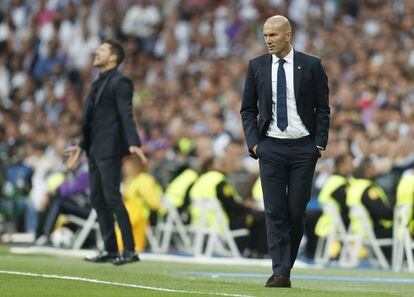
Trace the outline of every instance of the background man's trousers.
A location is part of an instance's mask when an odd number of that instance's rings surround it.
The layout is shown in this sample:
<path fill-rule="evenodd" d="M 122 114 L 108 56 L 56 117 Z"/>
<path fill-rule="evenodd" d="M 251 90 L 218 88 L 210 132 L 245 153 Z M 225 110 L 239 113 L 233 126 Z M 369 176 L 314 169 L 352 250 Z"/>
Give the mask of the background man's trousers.
<path fill-rule="evenodd" d="M 120 191 L 121 173 L 121 159 L 111 157 L 97 160 L 90 156 L 89 161 L 90 182 L 91 190 L 91 204 L 96 211 L 98 221 L 104 241 L 104 246 L 106 251 L 112 253 L 118 252 L 115 232 L 114 228 L 115 216 L 120 229 L 125 250 L 134 251 L 135 247 L 130 220 L 122 199 Z"/>
<path fill-rule="evenodd" d="M 289 277 L 291 269 L 296 259 L 300 242 L 303 235 L 305 214 L 306 206 L 310 198 L 312 183 L 316 162 L 319 156 L 319 152 L 309 136 L 298 139 L 279 139 L 267 137 L 260 141 L 256 151 L 259 158 L 260 173 L 264 197 L 264 203 L 265 207 L 269 253 L 272 258 L 272 266 L 274 274 L 281 274 Z"/>

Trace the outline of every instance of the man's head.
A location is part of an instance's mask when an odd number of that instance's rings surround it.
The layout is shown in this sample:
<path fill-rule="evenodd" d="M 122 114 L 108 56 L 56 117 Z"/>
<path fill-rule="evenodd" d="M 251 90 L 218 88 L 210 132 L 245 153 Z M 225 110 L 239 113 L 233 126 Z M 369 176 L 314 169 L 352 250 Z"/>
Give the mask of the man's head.
<path fill-rule="evenodd" d="M 369 158 L 364 158 L 366 159 L 363 159 L 357 169 L 354 175 L 357 178 L 363 178 L 372 180 L 373 179 L 378 175 L 375 165 Z"/>
<path fill-rule="evenodd" d="M 135 177 L 139 174 L 145 172 L 147 172 L 147 167 L 140 160 L 136 155 L 131 155 L 123 159 L 122 170 L 123 175 L 126 177 Z"/>
<path fill-rule="evenodd" d="M 336 158 L 335 163 L 336 172 L 342 176 L 344 177 L 348 177 L 349 176 L 354 172 L 355 168 L 354 168 L 352 156 L 348 153 L 341 155 Z"/>
<path fill-rule="evenodd" d="M 282 58 L 290 52 L 291 48 L 290 42 L 291 38 L 291 33 L 292 29 L 289 21 L 286 17 L 279 15 L 275 15 L 266 20 L 263 27 L 263 34 L 269 53 L 274 54 L 279 57 Z"/>
<path fill-rule="evenodd" d="M 106 40 L 101 44 L 95 52 L 94 60 L 93 61 L 93 65 L 102 71 L 103 71 L 117 67 L 121 64 L 125 56 L 124 51 L 122 45 L 118 41 L 112 40 Z"/>

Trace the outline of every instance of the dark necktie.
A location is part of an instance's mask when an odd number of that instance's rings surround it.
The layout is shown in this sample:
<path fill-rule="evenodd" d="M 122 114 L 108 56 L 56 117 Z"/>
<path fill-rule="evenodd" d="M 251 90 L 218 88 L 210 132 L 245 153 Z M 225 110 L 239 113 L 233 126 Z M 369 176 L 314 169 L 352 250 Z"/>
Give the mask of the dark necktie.
<path fill-rule="evenodd" d="M 277 77 L 277 126 L 282 132 L 286 129 L 288 125 L 287 110 L 286 87 L 286 78 L 285 71 L 283 65 L 286 61 L 284 59 L 280 59 L 279 62 Z"/>

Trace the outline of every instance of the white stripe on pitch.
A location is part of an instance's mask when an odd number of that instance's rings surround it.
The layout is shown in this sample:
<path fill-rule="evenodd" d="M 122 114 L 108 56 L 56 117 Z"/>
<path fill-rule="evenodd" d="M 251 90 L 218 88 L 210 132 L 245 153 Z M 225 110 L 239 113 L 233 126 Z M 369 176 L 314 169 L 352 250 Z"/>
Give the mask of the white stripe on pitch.
<path fill-rule="evenodd" d="M 87 278 L 70 276 L 57 275 L 41 274 L 25 272 L 10 271 L 0 270 L 0 274 L 18 275 L 25 276 L 47 278 L 56 279 L 71 280 L 92 283 L 104 284 L 108 285 L 117 286 L 137 288 L 141 289 L 166 292 L 175 293 L 202 294 L 222 296 L 241 297 L 252 297 L 247 295 L 224 293 L 206 292 L 196 291 L 182 290 L 163 288 L 155 287 L 123 283 L 106 281 Z"/>

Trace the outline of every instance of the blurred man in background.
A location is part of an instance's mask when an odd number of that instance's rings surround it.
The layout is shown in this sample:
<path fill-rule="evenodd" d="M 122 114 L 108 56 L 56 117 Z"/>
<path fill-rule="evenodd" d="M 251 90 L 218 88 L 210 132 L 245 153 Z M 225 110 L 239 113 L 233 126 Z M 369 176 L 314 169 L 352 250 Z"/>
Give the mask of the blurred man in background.
<path fill-rule="evenodd" d="M 363 205 L 367 210 L 371 220 L 375 234 L 379 238 L 388 238 L 392 237 L 392 231 L 393 207 L 383 189 L 375 181 L 375 179 L 378 175 L 376 168 L 372 161 L 368 159 L 364 159 L 355 171 L 353 180 L 351 179 L 347 193 L 347 197 L 346 201 L 348 207 L 358 204 Z"/>
<path fill-rule="evenodd" d="M 132 113 L 132 103 L 133 85 L 131 81 L 116 70 L 124 58 L 124 51 L 122 45 L 117 41 L 107 40 L 95 51 L 94 66 L 100 70 L 100 76 L 93 84 L 85 104 L 83 119 L 83 137 L 79 145 L 68 149 L 69 157 L 67 165 L 69 169 L 75 168 L 82 150 L 86 150 L 89 160 L 90 183 L 91 189 L 91 202 L 97 213 L 99 225 L 103 236 L 105 251 L 101 251 L 98 255 L 85 258 L 91 262 L 104 262 L 111 261 L 116 265 L 139 261 L 139 257 L 135 252 L 135 246 L 129 218 L 120 193 L 121 170 L 121 158 L 129 153 L 136 154 L 145 164 L 147 160 L 141 148 L 141 142 L 137 132 Z M 118 256 L 118 248 L 114 229 L 115 217 L 120 228 L 124 247 L 122 254 Z"/>

